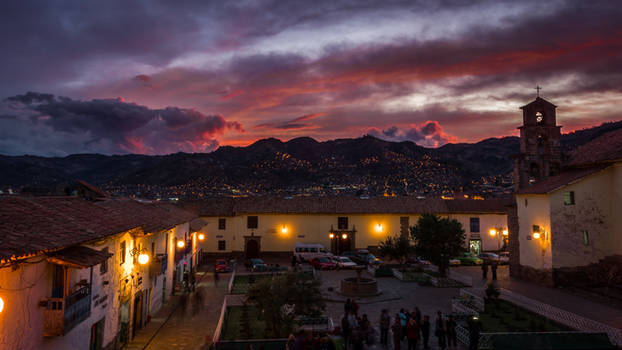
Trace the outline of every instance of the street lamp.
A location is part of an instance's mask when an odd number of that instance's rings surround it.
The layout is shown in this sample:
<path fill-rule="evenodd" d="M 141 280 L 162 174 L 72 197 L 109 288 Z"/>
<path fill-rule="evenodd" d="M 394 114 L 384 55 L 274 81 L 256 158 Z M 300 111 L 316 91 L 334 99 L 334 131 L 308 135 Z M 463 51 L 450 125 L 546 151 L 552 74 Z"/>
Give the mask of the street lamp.
<path fill-rule="evenodd" d="M 199 241 L 203 241 L 205 239 L 205 235 L 203 233 L 199 233 L 198 236 Z"/>
<path fill-rule="evenodd" d="M 178 239 L 177 243 L 177 247 L 179 248 L 183 248 L 185 245 L 185 244 L 184 240 Z"/>
<path fill-rule="evenodd" d="M 343 235 L 342 233 L 342 239 L 347 239 L 348 237 L 348 235 L 344 233 Z"/>
<path fill-rule="evenodd" d="M 329 233 L 329 238 L 332 239 L 335 237 L 334 233 Z"/>
<path fill-rule="evenodd" d="M 150 258 L 148 254 L 146 249 L 144 247 L 143 249 L 133 248 L 130 252 L 130 256 L 134 256 L 138 255 L 138 263 L 142 265 L 144 265 L 148 263 Z"/>

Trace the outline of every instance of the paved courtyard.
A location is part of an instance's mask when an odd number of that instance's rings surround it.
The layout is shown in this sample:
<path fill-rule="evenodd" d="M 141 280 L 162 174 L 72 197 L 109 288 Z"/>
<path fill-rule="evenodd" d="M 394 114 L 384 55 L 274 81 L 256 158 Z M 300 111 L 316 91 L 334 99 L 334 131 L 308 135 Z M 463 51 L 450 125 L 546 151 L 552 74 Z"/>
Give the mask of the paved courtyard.
<path fill-rule="evenodd" d="M 214 285 L 212 272 L 198 272 L 198 282 L 197 288 L 202 290 L 204 296 L 199 305 L 195 297 L 190 296 L 185 309 L 177 306 L 180 300 L 180 295 L 173 297 L 144 329 L 140 330 L 134 340 L 124 349 L 204 349 L 209 346 L 217 324 L 229 279 L 231 274 L 221 274 L 218 286 Z M 444 313 L 451 313 L 451 298 L 460 294 L 458 288 L 437 288 L 429 286 L 421 286 L 416 283 L 402 282 L 392 277 L 377 278 L 379 288 L 383 293 L 378 297 L 356 299 L 360 306 L 359 315 L 366 314 L 374 327 L 378 329 L 379 317 L 382 309 L 388 309 L 392 316 L 402 308 L 412 310 L 418 306 L 423 314 L 431 316 L 432 326 L 430 344 L 432 349 L 437 349 L 437 342 L 433 336 L 434 318 L 438 310 Z M 559 289 L 544 287 L 509 278 L 507 265 L 498 269 L 498 282 L 500 287 L 508 289 L 528 297 L 618 328 L 622 328 L 622 313 L 617 309 L 576 296 Z M 343 297 L 328 291 L 329 286 L 338 289 L 342 278 L 356 276 L 355 272 L 350 270 L 340 271 L 320 271 L 319 275 L 322 281 L 322 288 L 332 301 L 327 301 L 326 313 L 338 326 L 344 311 Z M 459 267 L 452 270 L 458 273 L 472 278 L 475 288 L 483 288 L 490 280 L 490 272 L 487 280 L 482 279 L 480 267 Z M 266 261 L 270 263 L 288 266 L 286 261 Z M 241 263 L 236 270 L 241 273 L 247 272 Z M 363 276 L 370 276 L 363 270 Z M 406 344 L 402 344 L 402 348 L 406 350 Z M 372 349 L 379 348 L 376 344 Z"/>

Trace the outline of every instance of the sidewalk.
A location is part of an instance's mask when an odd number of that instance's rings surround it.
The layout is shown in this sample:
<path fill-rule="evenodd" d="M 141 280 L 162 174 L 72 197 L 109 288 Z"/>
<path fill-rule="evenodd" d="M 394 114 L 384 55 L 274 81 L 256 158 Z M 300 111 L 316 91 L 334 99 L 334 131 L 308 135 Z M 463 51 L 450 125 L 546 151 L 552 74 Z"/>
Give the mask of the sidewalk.
<path fill-rule="evenodd" d="M 509 277 L 508 266 L 501 266 L 498 271 L 498 283 L 499 287 L 507 289 L 527 297 L 576 314 L 578 315 L 622 330 L 622 311 L 616 308 L 603 304 L 592 301 L 570 293 L 561 288 L 551 288 Z M 486 284 L 491 282 L 491 274 L 489 272 L 487 281 L 482 279 L 481 267 L 460 267 L 453 270 L 473 277 L 474 288 L 485 288 Z"/>
<path fill-rule="evenodd" d="M 189 293 L 185 309 L 180 305 L 181 295 L 172 296 L 146 327 L 138 331 L 136 337 L 122 349 L 132 350 L 181 349 L 193 350 L 205 348 L 209 346 L 218 321 L 220 309 L 226 293 L 227 284 L 230 274 L 221 274 L 219 285 L 215 287 L 211 273 L 204 271 L 198 271 L 196 291 L 202 290 L 203 298 L 201 304 L 197 305 L 196 292 Z"/>

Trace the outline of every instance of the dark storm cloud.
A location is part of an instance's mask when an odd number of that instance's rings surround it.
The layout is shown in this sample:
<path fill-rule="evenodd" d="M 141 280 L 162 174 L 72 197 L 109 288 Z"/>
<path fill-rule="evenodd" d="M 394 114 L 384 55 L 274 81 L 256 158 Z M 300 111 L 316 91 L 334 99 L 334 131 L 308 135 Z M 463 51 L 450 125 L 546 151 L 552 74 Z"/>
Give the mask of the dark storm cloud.
<path fill-rule="evenodd" d="M 208 116 L 194 110 L 175 107 L 167 107 L 163 109 L 154 109 L 131 103 L 127 103 L 120 99 L 103 99 L 87 101 L 75 100 L 68 98 L 30 92 L 26 94 L 11 97 L 2 102 L 2 113 L 14 117 L 9 121 L 0 121 L 0 129 L 13 131 L 0 137 L 1 153 L 7 154 L 24 153 L 32 143 L 37 145 L 42 141 L 37 135 L 45 135 L 45 142 L 50 143 L 48 155 L 57 155 L 89 152 L 104 153 L 134 153 L 163 154 L 181 151 L 192 152 L 202 152 L 214 150 L 219 145 L 215 137 L 228 129 L 243 131 L 241 125 L 236 122 L 228 122 L 219 115 Z M 17 145 L 22 144 L 24 149 L 20 151 Z M 58 139 L 54 140 L 54 135 L 58 135 Z"/>
<path fill-rule="evenodd" d="M 430 147 L 437 147 L 449 142 L 455 141 L 455 137 L 445 134 L 440 124 L 435 121 L 427 121 L 419 125 L 410 125 L 404 128 L 400 128 L 396 126 L 392 126 L 383 130 L 379 130 L 375 128 L 368 130 L 368 134 L 385 140 L 401 142 L 402 141 L 411 141 L 420 145 Z"/>

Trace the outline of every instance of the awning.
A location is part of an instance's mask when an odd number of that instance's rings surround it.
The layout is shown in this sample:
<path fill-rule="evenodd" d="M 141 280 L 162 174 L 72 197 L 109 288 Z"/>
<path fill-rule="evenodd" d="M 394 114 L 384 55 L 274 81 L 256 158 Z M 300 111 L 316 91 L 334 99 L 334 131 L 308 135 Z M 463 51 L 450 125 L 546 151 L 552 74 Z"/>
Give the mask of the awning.
<path fill-rule="evenodd" d="M 83 246 L 73 246 L 75 247 L 66 248 L 59 251 L 55 252 L 48 256 L 47 261 L 60 265 L 64 265 L 75 268 L 84 268 L 91 267 L 106 261 L 106 260 L 114 254 L 93 249 Z"/>

